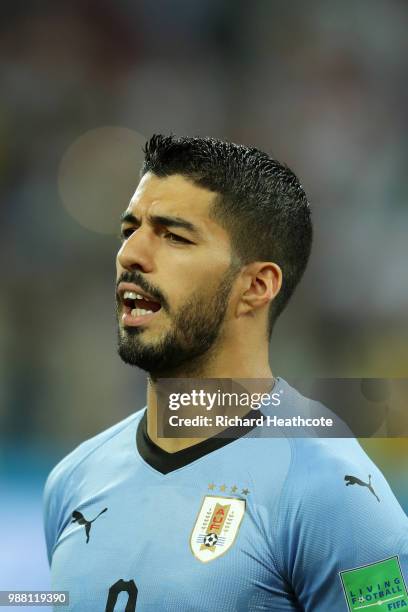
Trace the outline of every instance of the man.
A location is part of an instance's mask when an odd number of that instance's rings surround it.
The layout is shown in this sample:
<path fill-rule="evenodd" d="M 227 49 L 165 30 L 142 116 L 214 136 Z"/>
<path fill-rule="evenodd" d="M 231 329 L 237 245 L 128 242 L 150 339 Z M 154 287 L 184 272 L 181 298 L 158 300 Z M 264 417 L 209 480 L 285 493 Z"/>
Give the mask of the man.
<path fill-rule="evenodd" d="M 118 352 L 125 362 L 148 371 L 147 407 L 78 447 L 55 468 L 48 479 L 45 492 L 45 528 L 54 589 L 70 591 L 69 610 L 92 611 L 144 610 L 229 611 L 253 610 L 335 612 L 383 605 L 382 610 L 408 606 L 404 577 L 408 576 L 408 521 L 385 480 L 354 439 L 299 437 L 266 437 L 254 435 L 258 427 L 247 427 L 237 439 L 218 436 L 173 438 L 158 437 L 158 386 L 160 379 L 257 379 L 270 381 L 270 393 L 281 393 L 280 414 L 305 406 L 308 402 L 280 378 L 274 380 L 268 361 L 269 339 L 274 323 L 291 296 L 307 265 L 312 239 L 310 210 L 303 188 L 291 170 L 256 149 L 210 139 L 153 136 L 147 144 L 141 181 L 122 219 L 122 244 L 117 257 Z"/>

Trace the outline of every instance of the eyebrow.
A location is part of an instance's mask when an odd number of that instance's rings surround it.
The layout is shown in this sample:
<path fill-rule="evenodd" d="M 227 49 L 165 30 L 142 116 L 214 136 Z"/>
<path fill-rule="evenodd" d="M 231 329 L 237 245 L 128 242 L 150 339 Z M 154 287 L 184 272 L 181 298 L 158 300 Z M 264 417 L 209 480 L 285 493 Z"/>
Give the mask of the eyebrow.
<path fill-rule="evenodd" d="M 184 229 L 189 231 L 199 237 L 201 237 L 201 233 L 199 229 L 192 223 L 182 218 L 178 217 L 159 215 L 152 215 L 148 217 L 149 222 L 153 225 L 163 225 L 167 227 L 176 227 Z M 120 218 L 121 223 L 129 223 L 140 224 L 140 220 L 131 213 L 125 211 Z"/>

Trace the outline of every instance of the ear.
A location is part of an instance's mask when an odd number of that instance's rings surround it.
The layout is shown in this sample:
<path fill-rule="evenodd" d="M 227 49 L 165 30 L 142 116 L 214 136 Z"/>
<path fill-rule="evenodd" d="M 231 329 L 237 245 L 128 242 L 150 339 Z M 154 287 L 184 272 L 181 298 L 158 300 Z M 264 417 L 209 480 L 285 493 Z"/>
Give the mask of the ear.
<path fill-rule="evenodd" d="M 270 262 L 253 262 L 245 267 L 242 274 L 243 290 L 237 308 L 237 316 L 245 315 L 249 314 L 253 315 L 261 308 L 265 306 L 269 306 L 270 302 L 276 297 L 280 290 L 282 285 L 282 270 L 277 264 Z"/>

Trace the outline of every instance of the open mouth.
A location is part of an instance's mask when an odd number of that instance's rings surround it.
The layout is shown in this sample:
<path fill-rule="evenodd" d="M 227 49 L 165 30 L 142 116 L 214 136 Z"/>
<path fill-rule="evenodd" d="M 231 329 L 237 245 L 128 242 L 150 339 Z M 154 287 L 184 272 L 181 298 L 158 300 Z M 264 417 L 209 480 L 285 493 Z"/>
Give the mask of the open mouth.
<path fill-rule="evenodd" d="M 131 316 L 136 317 L 144 316 L 152 314 L 158 311 L 161 307 L 160 303 L 134 291 L 127 290 L 123 292 L 123 303 L 125 307 L 126 314 L 130 314 Z"/>
<path fill-rule="evenodd" d="M 147 323 L 150 319 L 154 317 L 161 308 L 160 302 L 143 291 L 141 288 L 129 283 L 120 283 L 118 290 L 118 295 L 122 304 L 122 313 L 121 318 L 123 326 L 138 326 Z"/>

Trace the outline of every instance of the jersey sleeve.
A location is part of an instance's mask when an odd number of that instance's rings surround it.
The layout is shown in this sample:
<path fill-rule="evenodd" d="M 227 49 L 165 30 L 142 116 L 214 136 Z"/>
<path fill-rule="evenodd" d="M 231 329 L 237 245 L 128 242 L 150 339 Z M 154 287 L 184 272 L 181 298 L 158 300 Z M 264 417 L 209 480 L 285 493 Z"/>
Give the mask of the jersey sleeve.
<path fill-rule="evenodd" d="M 62 490 L 61 483 L 58 482 L 57 474 L 53 471 L 48 477 L 45 485 L 43 497 L 43 509 L 44 529 L 47 552 L 48 561 L 51 566 L 52 553 L 57 537 L 59 522 L 59 510 L 61 506 L 61 498 Z"/>
<path fill-rule="evenodd" d="M 281 498 L 280 519 L 281 523 L 279 531 L 283 539 L 278 548 L 280 567 L 304 612 L 342 612 L 369 609 L 377 605 L 386 611 L 408 606 L 408 598 L 405 584 L 408 579 L 408 520 L 384 477 L 354 439 L 309 441 L 298 440 L 294 447 L 294 455 L 285 493 Z"/>
<path fill-rule="evenodd" d="M 48 559 L 50 565 L 55 547 L 62 532 L 72 519 L 72 512 L 75 507 L 76 492 L 82 481 L 82 467 L 93 453 L 108 441 L 124 431 L 142 417 L 144 410 L 132 414 L 106 430 L 83 442 L 59 462 L 50 473 L 46 481 L 43 494 L 43 512 L 44 528 Z"/>
<path fill-rule="evenodd" d="M 85 441 L 81 444 L 58 463 L 50 473 L 46 481 L 43 493 L 43 513 L 44 529 L 48 560 L 51 567 L 53 552 L 60 535 L 70 521 L 73 504 L 72 502 L 78 482 L 77 469 L 92 451 L 94 446 L 93 441 L 97 438 Z"/>

